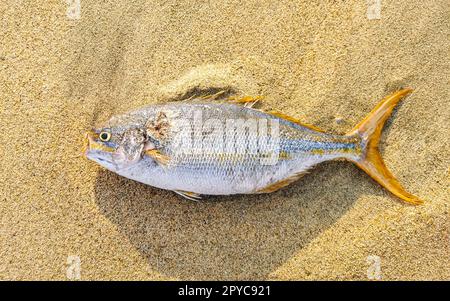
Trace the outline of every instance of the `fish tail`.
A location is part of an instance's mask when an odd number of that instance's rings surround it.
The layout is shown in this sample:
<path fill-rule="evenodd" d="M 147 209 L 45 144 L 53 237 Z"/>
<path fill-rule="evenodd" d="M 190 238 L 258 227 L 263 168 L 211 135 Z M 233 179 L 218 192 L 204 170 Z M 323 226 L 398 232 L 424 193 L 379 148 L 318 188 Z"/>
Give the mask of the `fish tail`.
<path fill-rule="evenodd" d="M 380 184 L 392 193 L 401 199 L 409 203 L 417 205 L 424 202 L 405 190 L 398 181 L 387 168 L 383 160 L 379 151 L 378 146 L 384 124 L 391 114 L 394 108 L 400 101 L 405 96 L 412 92 L 412 89 L 402 89 L 386 97 L 357 125 L 346 135 L 351 136 L 358 135 L 362 140 L 362 155 L 357 159 L 352 161 L 360 168 Z"/>

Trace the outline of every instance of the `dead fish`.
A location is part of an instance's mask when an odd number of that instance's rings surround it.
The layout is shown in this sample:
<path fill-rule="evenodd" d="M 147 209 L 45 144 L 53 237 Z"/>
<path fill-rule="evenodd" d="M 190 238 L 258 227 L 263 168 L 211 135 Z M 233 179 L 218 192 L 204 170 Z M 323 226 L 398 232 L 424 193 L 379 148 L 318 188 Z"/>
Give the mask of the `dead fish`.
<path fill-rule="evenodd" d="M 223 101 L 209 100 L 204 98 L 150 105 L 122 115 L 115 116 L 101 126 L 86 134 L 85 157 L 120 175 L 158 188 L 171 190 L 184 197 L 193 200 L 201 199 L 201 195 L 222 195 L 270 193 L 288 185 L 305 175 L 311 168 L 324 161 L 343 159 L 354 163 L 385 188 L 401 199 L 412 204 L 423 203 L 420 199 L 406 191 L 386 167 L 378 149 L 378 145 L 384 124 L 399 101 L 413 90 L 402 89 L 384 98 L 364 119 L 345 135 L 330 134 L 280 112 L 257 110 L 252 105 L 260 99 L 252 97 Z"/>

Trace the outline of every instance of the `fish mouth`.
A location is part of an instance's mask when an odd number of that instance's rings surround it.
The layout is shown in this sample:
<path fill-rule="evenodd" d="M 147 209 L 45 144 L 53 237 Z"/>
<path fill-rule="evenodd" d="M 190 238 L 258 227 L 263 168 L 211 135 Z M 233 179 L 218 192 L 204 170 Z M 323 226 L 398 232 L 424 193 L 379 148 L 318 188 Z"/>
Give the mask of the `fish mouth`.
<path fill-rule="evenodd" d="M 92 131 L 88 131 L 90 132 L 86 132 L 84 136 L 83 143 L 81 151 L 81 155 L 85 157 L 87 157 L 90 149 L 92 138 Z"/>

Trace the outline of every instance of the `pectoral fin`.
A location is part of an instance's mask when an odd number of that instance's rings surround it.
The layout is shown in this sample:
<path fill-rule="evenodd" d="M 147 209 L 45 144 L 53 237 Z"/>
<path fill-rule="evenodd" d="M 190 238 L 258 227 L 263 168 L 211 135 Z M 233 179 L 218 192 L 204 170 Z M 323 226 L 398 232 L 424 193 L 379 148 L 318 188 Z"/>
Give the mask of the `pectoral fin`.
<path fill-rule="evenodd" d="M 167 167 L 167 166 L 170 162 L 170 157 L 161 153 L 159 150 L 155 149 L 149 149 L 144 151 L 144 154 L 150 157 L 156 161 L 160 166 Z"/>
<path fill-rule="evenodd" d="M 199 194 L 192 192 L 185 191 L 179 190 L 174 190 L 174 192 L 183 197 L 190 200 L 195 201 L 200 201 L 202 199 L 200 194 Z"/>

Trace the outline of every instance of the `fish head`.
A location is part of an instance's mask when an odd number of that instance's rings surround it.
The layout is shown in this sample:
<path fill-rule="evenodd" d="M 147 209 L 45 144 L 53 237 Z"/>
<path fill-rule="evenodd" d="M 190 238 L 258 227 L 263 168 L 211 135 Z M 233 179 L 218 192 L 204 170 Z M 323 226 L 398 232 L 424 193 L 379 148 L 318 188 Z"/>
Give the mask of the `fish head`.
<path fill-rule="evenodd" d="M 126 168 L 140 161 L 144 150 L 152 148 L 152 144 L 149 140 L 147 135 L 141 123 L 131 119 L 129 120 L 115 117 L 101 126 L 94 128 L 86 133 L 84 144 L 84 155 L 89 159 L 110 170 L 115 171 Z"/>

